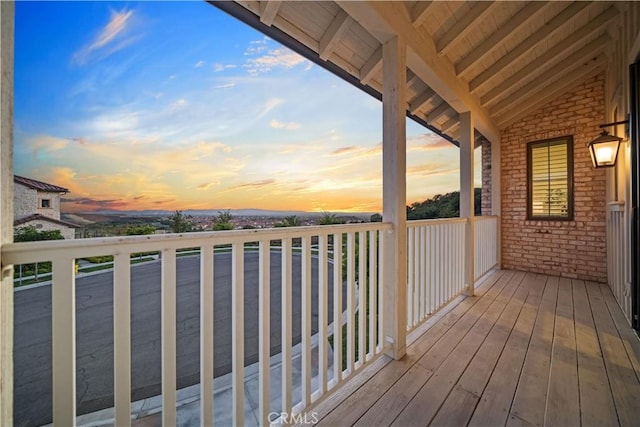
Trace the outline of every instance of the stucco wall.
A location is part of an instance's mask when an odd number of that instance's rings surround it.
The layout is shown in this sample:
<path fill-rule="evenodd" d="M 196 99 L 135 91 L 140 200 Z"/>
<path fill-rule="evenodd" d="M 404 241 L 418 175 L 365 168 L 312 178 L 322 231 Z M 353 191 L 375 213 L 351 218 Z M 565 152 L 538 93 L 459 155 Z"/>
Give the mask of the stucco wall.
<path fill-rule="evenodd" d="M 599 124 L 605 123 L 604 75 L 600 75 L 586 81 L 527 117 L 503 130 L 501 135 L 502 199 L 502 267 L 507 268 L 602 282 L 607 280 L 606 258 L 605 216 L 606 212 L 605 189 L 606 179 L 605 170 L 593 170 L 587 147 L 588 143 L 600 134 Z M 526 219 L 527 182 L 526 159 L 527 142 L 546 139 L 566 135 L 574 135 L 574 221 L 530 221 Z"/>

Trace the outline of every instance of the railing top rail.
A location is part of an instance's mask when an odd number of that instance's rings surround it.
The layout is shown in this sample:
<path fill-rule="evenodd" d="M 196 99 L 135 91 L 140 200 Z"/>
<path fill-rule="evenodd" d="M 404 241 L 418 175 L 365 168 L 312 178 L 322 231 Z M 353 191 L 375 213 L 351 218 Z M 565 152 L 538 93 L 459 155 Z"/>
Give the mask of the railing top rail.
<path fill-rule="evenodd" d="M 2 257 L 4 265 L 32 262 L 51 259 L 56 252 L 64 251 L 65 255 L 73 258 L 129 252 L 141 252 L 194 247 L 205 245 L 220 245 L 269 240 L 279 240 L 283 238 L 294 238 L 307 236 L 328 235 L 338 233 L 368 231 L 383 231 L 392 229 L 392 223 L 372 223 L 346 224 L 322 226 L 286 227 L 279 228 L 240 230 L 164 234 L 152 235 L 107 237 L 83 239 L 10 243 L 2 246 Z"/>
<path fill-rule="evenodd" d="M 474 216 L 474 220 L 476 221 L 481 220 L 498 219 L 500 217 L 496 215 L 482 215 L 480 216 Z"/>
<path fill-rule="evenodd" d="M 439 218 L 435 219 L 411 220 L 407 221 L 407 227 L 412 227 L 424 225 L 433 225 L 453 223 L 466 223 L 466 218 Z"/>

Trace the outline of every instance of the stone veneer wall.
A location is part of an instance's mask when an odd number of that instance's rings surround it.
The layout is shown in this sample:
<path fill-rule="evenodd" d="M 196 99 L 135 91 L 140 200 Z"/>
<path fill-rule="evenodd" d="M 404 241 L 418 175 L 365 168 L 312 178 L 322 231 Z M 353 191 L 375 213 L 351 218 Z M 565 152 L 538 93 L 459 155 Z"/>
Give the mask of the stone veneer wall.
<path fill-rule="evenodd" d="M 38 205 L 37 191 L 22 184 L 14 182 L 14 220 L 20 219 L 33 214 L 36 213 L 37 203 Z"/>
<path fill-rule="evenodd" d="M 606 255 L 606 228 L 605 170 L 592 168 L 587 146 L 601 131 L 599 125 L 605 123 L 604 75 L 599 75 L 584 82 L 530 115 L 502 130 L 501 136 L 502 234 L 502 267 L 565 277 L 605 282 L 607 278 Z M 567 135 L 574 135 L 574 221 L 527 221 L 526 216 L 527 182 L 526 159 L 527 142 L 547 139 Z"/>

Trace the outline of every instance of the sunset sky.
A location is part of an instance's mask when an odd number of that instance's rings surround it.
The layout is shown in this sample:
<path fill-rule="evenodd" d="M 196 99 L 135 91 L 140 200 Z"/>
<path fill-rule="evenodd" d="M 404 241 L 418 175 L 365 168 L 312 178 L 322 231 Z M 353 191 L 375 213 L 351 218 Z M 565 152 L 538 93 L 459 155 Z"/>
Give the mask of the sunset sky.
<path fill-rule="evenodd" d="M 255 208 L 285 210 L 379 212 L 382 204 L 381 106 L 380 102 L 204 2 L 16 2 L 14 173 L 69 188 L 62 211 L 221 209 Z M 459 188 L 457 148 L 408 120 L 407 195 L 408 203 Z"/>

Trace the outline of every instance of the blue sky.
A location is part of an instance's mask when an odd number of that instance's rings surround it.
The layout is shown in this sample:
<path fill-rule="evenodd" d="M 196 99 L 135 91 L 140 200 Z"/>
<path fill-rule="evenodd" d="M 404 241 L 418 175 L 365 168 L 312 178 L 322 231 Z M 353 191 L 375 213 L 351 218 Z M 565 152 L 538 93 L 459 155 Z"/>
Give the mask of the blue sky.
<path fill-rule="evenodd" d="M 17 2 L 16 10 L 15 103 L 15 173 L 70 188 L 63 211 L 86 211 L 108 209 L 221 209 L 248 208 L 375 212 L 382 209 L 381 103 L 256 31 L 204 2 Z M 436 194 L 458 189 L 458 149 L 408 120 L 408 202 L 417 201 Z"/>

